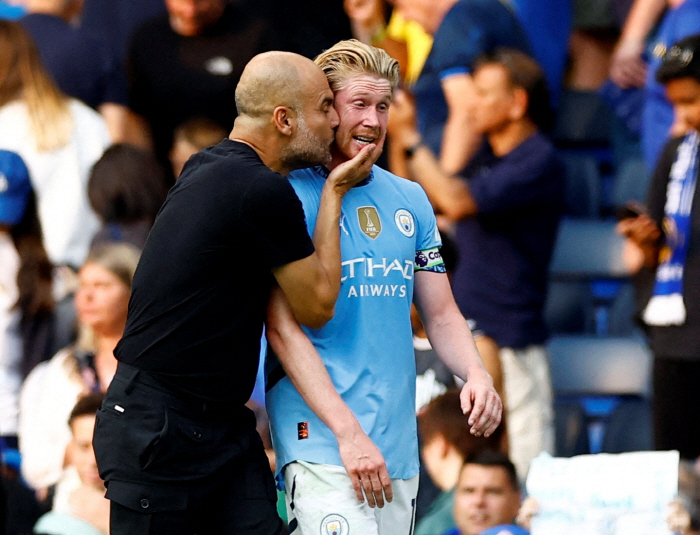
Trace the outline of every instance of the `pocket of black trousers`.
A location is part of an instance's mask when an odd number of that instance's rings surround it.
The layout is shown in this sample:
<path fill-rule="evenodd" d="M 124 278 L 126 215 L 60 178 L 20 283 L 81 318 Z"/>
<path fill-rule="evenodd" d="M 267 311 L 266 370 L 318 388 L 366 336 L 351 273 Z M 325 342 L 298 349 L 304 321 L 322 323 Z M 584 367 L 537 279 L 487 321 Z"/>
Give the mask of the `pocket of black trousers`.
<path fill-rule="evenodd" d="M 233 431 L 228 423 L 200 421 L 183 414 L 170 407 L 166 407 L 164 417 L 165 422 L 159 435 L 144 451 L 141 465 L 145 473 L 158 479 L 162 479 L 168 476 L 182 480 L 197 479 L 211 474 L 223 465 L 241 454 L 241 448 L 233 437 Z"/>

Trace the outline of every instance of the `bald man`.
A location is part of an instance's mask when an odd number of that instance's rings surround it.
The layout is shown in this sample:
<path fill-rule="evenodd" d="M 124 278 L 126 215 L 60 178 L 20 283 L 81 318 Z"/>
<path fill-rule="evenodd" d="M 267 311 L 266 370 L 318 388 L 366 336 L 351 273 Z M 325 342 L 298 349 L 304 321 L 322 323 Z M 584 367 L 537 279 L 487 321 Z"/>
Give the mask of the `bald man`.
<path fill-rule="evenodd" d="M 145 246 L 135 277 L 124 336 L 115 350 L 119 368 L 97 417 L 94 445 L 101 477 L 105 480 L 111 505 L 111 535 L 278 534 L 282 525 L 276 513 L 276 491 L 251 410 L 244 407 L 254 386 L 265 307 L 272 287 L 279 286 L 300 323 L 319 328 L 332 317 L 340 285 L 339 221 L 341 197 L 369 171 L 379 151 L 373 144 L 330 175 L 323 191 L 318 225 L 313 240 L 307 234 L 302 206 L 284 175 L 294 169 L 327 163 L 338 119 L 325 75 L 310 60 L 291 53 L 271 52 L 257 56 L 246 66 L 235 95 L 240 114 L 228 139 L 191 157 L 164 203 Z"/>

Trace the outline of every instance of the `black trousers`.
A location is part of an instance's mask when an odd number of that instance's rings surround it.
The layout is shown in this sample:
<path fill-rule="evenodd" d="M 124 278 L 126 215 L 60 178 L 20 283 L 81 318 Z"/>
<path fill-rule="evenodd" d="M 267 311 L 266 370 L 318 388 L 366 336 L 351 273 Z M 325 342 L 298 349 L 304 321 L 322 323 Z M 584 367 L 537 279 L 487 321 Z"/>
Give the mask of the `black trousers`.
<path fill-rule="evenodd" d="M 151 376 L 134 368 L 120 364 L 97 417 L 93 444 L 100 472 L 107 486 L 106 497 L 111 500 L 110 535 L 277 535 L 283 528 L 276 511 L 276 493 L 268 462 L 251 412 L 246 407 L 212 406 L 171 391 Z"/>
<path fill-rule="evenodd" d="M 653 409 L 654 447 L 658 450 L 679 450 L 681 458 L 695 460 L 700 454 L 700 393 L 698 389 L 700 384 L 700 362 L 696 361 L 655 357 L 654 361 L 653 378 Z"/>

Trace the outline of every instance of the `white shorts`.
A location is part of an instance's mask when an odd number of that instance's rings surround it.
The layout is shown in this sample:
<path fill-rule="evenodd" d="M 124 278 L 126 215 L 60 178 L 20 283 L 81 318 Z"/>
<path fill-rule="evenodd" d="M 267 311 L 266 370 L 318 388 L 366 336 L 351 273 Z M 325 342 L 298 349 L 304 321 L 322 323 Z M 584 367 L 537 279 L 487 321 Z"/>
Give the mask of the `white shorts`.
<path fill-rule="evenodd" d="M 296 461 L 286 466 L 283 470 L 290 535 L 412 535 L 414 527 L 415 508 L 419 475 L 407 480 L 392 479 L 393 500 L 382 507 L 370 508 L 367 503 L 358 501 L 349 476 L 342 466 L 309 463 L 302 461 Z"/>
<path fill-rule="evenodd" d="M 525 481 L 531 460 L 542 452 L 554 453 L 553 395 L 546 349 L 542 346 L 537 345 L 517 350 L 506 348 L 500 349 L 500 358 L 503 372 L 506 403 L 506 418 L 509 446 L 509 456 L 516 467 L 520 481 Z"/>

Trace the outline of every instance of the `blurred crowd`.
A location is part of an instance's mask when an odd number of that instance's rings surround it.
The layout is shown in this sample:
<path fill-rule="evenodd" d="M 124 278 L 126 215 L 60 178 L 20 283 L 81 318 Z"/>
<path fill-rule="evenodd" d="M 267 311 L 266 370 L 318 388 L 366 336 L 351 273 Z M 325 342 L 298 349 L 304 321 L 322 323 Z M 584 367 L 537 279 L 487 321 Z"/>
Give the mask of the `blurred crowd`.
<path fill-rule="evenodd" d="M 637 304 L 624 312 L 639 319 L 633 335 L 646 337 L 653 353 L 653 441 L 649 448 L 679 450 L 684 461 L 679 496 L 669 519 L 674 530 L 690 535 L 700 530 L 700 475 L 694 463 L 700 452 L 700 401 L 694 389 L 700 379 L 700 299 L 697 281 L 700 222 L 696 222 L 697 132 L 700 128 L 700 37 L 700 0 L 12 0 L 0 2 L 0 447 L 3 453 L 0 492 L 0 534 L 108 534 L 108 509 L 90 445 L 95 413 L 117 367 L 113 351 L 124 330 L 133 274 L 150 228 L 169 190 L 191 155 L 228 137 L 237 113 L 233 93 L 244 66 L 256 53 L 284 49 L 312 58 L 341 39 L 354 38 L 386 50 L 401 63 L 402 87 L 391 106 L 388 141 L 379 165 L 422 185 L 437 213 L 455 298 L 473 330 L 479 351 L 507 408 L 499 433 L 487 439 L 472 437 L 459 408 L 457 381 L 436 358 L 416 313 L 413 322 L 422 467 L 416 535 L 523 533 L 534 506 L 517 515 L 530 461 L 542 452 L 560 453 L 547 345 L 551 330 L 545 308 L 550 287 L 549 270 L 561 221 L 575 217 L 607 222 L 622 212 L 618 230 L 627 240 L 623 257 L 637 290 Z M 259 418 L 259 429 L 274 464 L 262 394 L 249 401 Z M 660 222 L 672 221 L 687 244 L 672 251 L 667 238 L 676 235 Z M 669 206 L 673 179 L 687 206 L 676 214 Z M 659 280 L 675 270 L 684 273 L 669 290 Z"/>

